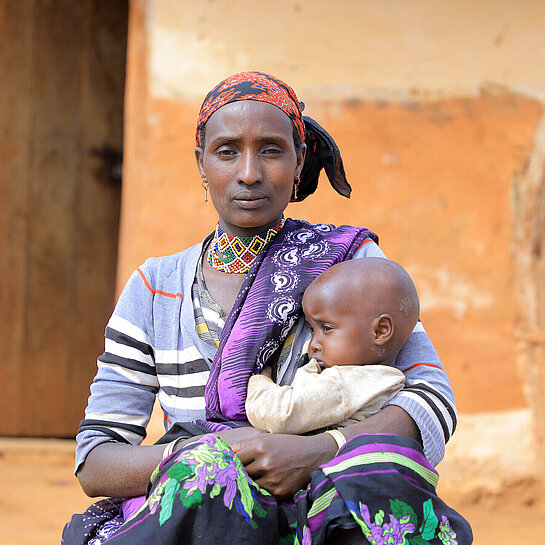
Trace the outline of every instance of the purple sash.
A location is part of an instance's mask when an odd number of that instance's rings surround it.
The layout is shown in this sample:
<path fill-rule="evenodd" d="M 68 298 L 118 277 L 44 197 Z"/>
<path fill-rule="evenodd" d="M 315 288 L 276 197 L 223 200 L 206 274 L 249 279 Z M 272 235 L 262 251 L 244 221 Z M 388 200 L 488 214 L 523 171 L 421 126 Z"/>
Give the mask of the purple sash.
<path fill-rule="evenodd" d="M 335 264 L 351 258 L 355 252 L 368 237 L 378 243 L 378 237 L 368 229 L 350 226 L 314 225 L 304 221 L 287 219 L 283 228 L 257 257 L 245 280 L 224 327 L 205 391 L 205 397 L 208 422 L 246 421 L 245 405 L 247 386 L 250 376 L 261 370 L 271 356 L 280 350 L 290 330 L 302 313 L 302 297 L 307 286 L 321 273 Z M 211 424 L 210 429 L 221 429 L 225 426 Z"/>

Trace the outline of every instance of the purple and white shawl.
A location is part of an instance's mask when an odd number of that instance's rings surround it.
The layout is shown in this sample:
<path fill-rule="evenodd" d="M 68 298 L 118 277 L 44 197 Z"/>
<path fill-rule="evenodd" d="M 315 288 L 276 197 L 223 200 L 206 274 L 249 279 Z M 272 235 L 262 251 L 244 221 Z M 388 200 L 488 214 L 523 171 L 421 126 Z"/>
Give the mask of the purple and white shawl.
<path fill-rule="evenodd" d="M 280 350 L 290 330 L 302 313 L 302 299 L 304 291 L 313 280 L 328 268 L 351 257 L 368 237 L 378 243 L 378 237 L 366 228 L 349 226 L 315 225 L 299 220 L 287 219 L 283 228 L 268 245 L 258 255 L 249 271 L 223 329 L 218 349 L 212 365 L 205 391 L 207 421 L 199 421 L 198 424 L 214 431 L 247 423 L 245 410 L 246 390 L 250 376 L 260 371 L 270 358 Z"/>

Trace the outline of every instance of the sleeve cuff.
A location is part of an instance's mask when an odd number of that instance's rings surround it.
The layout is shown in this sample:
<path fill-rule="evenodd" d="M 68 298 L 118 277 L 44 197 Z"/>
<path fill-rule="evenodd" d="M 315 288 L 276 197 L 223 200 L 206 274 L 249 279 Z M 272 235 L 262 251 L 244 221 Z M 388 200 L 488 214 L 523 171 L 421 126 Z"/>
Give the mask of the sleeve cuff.
<path fill-rule="evenodd" d="M 75 458 L 75 466 L 74 473 L 75 475 L 84 462 L 90 451 L 102 443 L 112 442 L 112 438 L 97 431 L 91 430 L 80 432 L 76 437 L 77 444 Z"/>
<path fill-rule="evenodd" d="M 442 430 L 437 430 L 434 422 L 423 407 L 419 403 L 401 393 L 385 405 L 394 405 L 398 406 L 407 412 L 413 419 L 420 430 L 424 453 L 426 457 L 432 466 L 437 466 L 444 456 L 445 450 L 445 443 L 439 439 L 442 437 Z M 430 432 L 434 429 L 435 433 Z"/>

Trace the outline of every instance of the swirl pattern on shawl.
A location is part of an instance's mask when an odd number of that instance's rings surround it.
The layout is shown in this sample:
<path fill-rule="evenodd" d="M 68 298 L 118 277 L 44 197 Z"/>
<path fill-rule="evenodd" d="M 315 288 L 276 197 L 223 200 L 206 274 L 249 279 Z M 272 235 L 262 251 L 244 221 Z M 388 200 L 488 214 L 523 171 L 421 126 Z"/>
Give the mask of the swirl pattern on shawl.
<path fill-rule="evenodd" d="M 250 376 L 260 371 L 270 357 L 280 349 L 290 329 L 302 312 L 302 296 L 307 286 L 320 274 L 337 263 L 350 259 L 366 238 L 379 239 L 366 228 L 348 226 L 314 225 L 298 220 L 287 219 L 284 227 L 271 242 L 257 257 L 245 280 L 222 332 L 219 347 L 213 362 L 205 393 L 208 420 L 219 422 L 229 420 L 246 421 L 245 406 L 247 384 Z M 280 277 L 288 280 L 279 282 Z"/>

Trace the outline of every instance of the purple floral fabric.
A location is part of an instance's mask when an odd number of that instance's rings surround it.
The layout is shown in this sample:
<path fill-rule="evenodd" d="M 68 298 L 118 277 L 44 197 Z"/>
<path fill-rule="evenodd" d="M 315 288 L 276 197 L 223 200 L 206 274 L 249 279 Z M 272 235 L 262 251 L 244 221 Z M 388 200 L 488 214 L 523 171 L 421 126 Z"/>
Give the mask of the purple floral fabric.
<path fill-rule="evenodd" d="M 176 452 L 162 462 L 150 485 L 145 502 L 131 518 L 123 517 L 122 509 L 109 511 L 111 516 L 107 521 L 95 504 L 83 515 L 75 516 L 65 531 L 64 544 L 89 543 L 96 545 L 132 545 L 136 543 L 160 543 L 167 545 L 190 543 L 222 544 L 241 543 L 260 545 L 324 545 L 334 529 L 360 529 L 363 541 L 375 545 L 468 545 L 472 543 L 471 527 L 461 516 L 443 503 L 434 492 L 438 475 L 425 459 L 418 444 L 411 439 L 390 435 L 371 435 L 363 434 L 348 441 L 335 458 L 313 473 L 310 484 L 290 501 L 278 501 L 249 477 L 241 463 L 225 441 L 211 434 Z M 88 529 L 86 541 L 75 540 L 81 528 L 78 517 L 83 517 Z M 96 515 L 96 525 L 91 524 Z"/>

